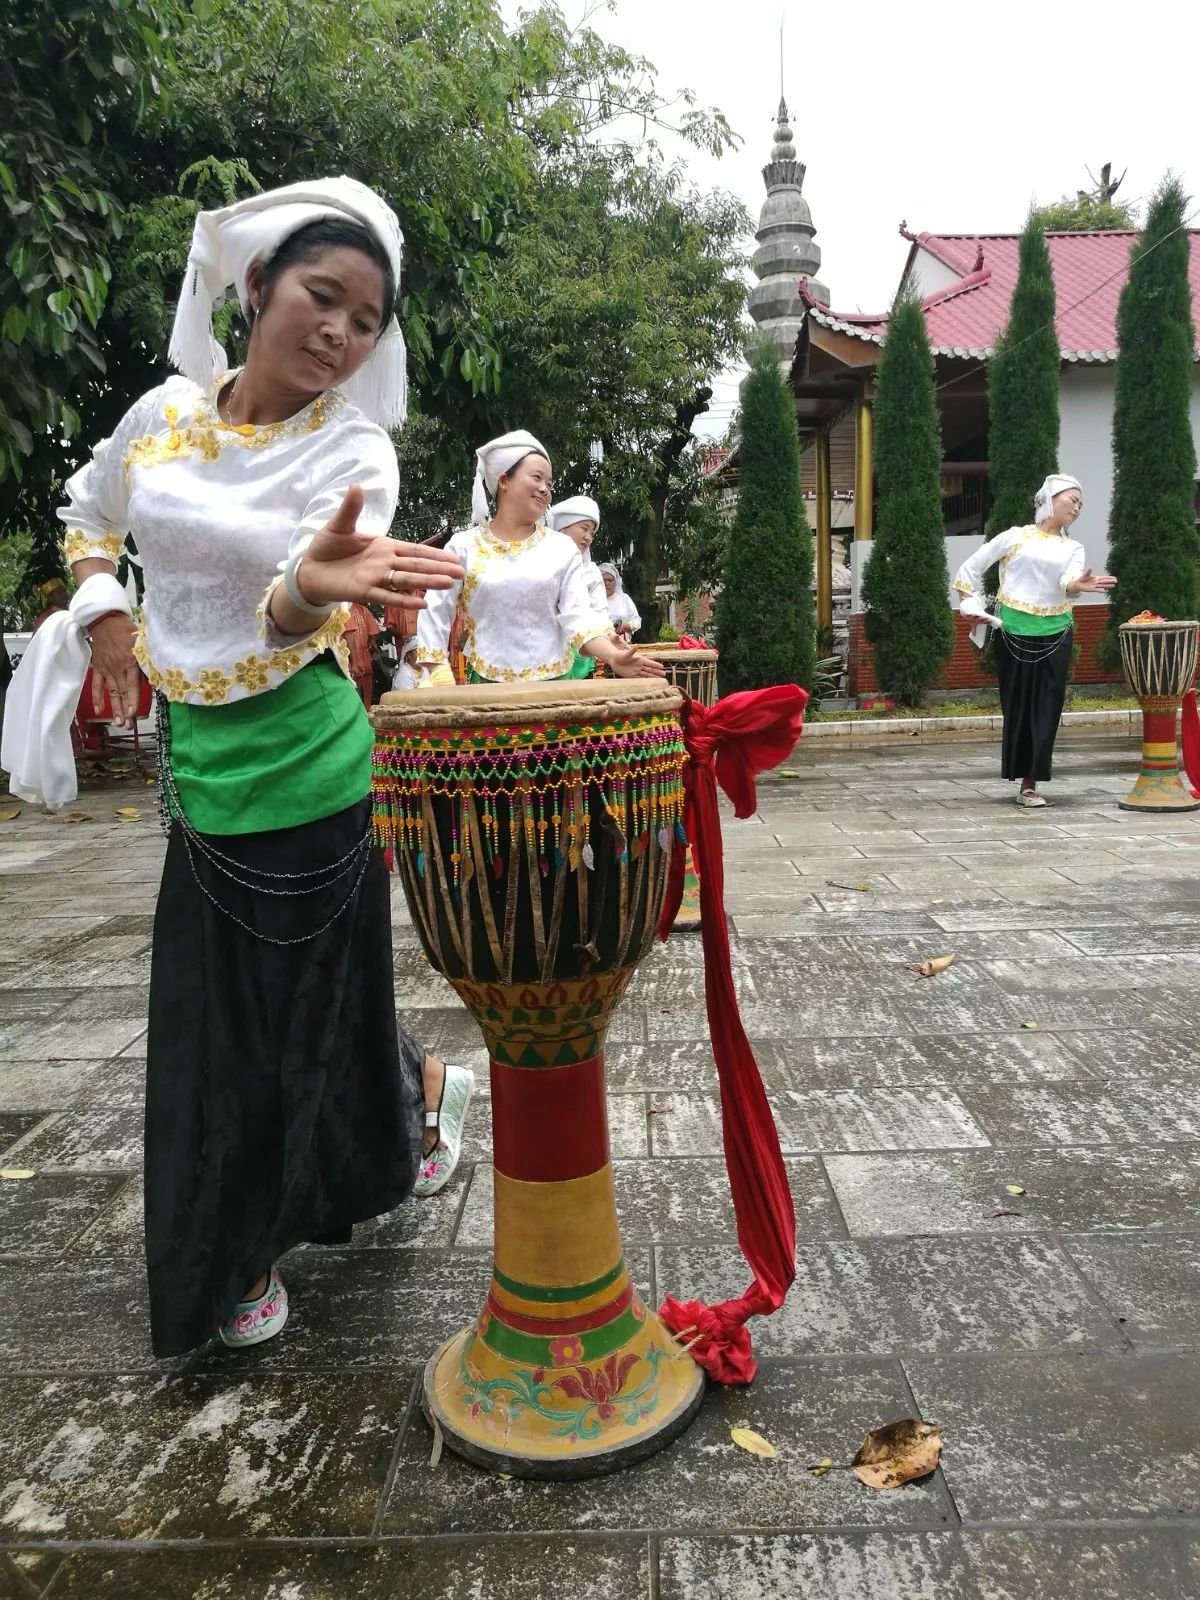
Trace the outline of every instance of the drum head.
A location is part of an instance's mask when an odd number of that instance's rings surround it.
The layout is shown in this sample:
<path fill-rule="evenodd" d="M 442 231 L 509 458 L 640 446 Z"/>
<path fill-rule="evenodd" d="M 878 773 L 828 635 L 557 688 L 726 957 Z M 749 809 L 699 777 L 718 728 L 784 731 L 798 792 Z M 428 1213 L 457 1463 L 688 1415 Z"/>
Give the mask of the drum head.
<path fill-rule="evenodd" d="M 435 687 L 386 693 L 370 713 L 374 727 L 389 730 L 466 727 L 531 723 L 607 722 L 632 716 L 679 713 L 683 695 L 667 681 L 648 679 L 586 679 Z"/>

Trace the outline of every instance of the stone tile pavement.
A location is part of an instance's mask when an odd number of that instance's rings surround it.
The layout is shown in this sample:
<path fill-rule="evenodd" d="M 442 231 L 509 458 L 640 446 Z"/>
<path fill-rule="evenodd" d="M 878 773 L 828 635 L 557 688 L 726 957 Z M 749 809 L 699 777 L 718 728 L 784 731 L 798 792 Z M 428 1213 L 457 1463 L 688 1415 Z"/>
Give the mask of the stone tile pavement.
<path fill-rule="evenodd" d="M 415 1394 L 420 1365 L 434 1344 L 473 1315 L 487 1277 L 491 1211 L 488 1100 L 478 1101 L 463 1168 L 443 1195 L 357 1229 L 352 1248 L 296 1250 L 286 1264 L 294 1317 L 280 1340 L 240 1357 L 218 1349 L 156 1364 L 146 1341 L 140 1231 L 140 1100 L 151 922 L 161 847 L 150 788 L 85 793 L 86 823 L 43 822 L 33 811 L 0 826 L 0 1166 L 35 1169 L 34 1179 L 0 1182 L 0 1600 L 386 1600 L 447 1597 L 762 1600 L 813 1593 L 827 1600 L 1106 1600 L 1200 1596 L 1200 1075 L 1194 1043 L 1200 963 L 1200 816 L 1142 817 L 1115 808 L 1137 761 L 1132 741 L 1064 738 L 1049 811 L 1019 813 L 988 745 L 801 747 L 789 770 L 762 783 L 758 816 L 725 829 L 736 979 L 787 1154 L 798 1219 L 797 1283 L 783 1311 L 755 1330 L 762 1373 L 750 1390 L 710 1392 L 697 1424 L 670 1450 L 621 1476 L 573 1486 L 497 1481 L 445 1455 L 435 1470 Z M 620 1206 L 633 1269 L 645 1295 L 721 1296 L 744 1288 L 720 1149 L 719 1110 L 704 1021 L 699 941 L 691 935 L 658 950 L 639 975 L 610 1047 L 610 1098 Z M 945 1426 L 944 1464 L 930 1480 L 887 1495 L 868 1491 L 845 1468 L 866 1429 L 917 1412 Z M 430 1045 L 483 1068 L 475 1028 L 421 958 L 397 898 L 397 1006 Z M 729 1440 L 735 1423 L 751 1424 L 778 1447 L 774 1462 L 745 1456 Z M 953 952 L 956 964 L 930 981 L 909 970 L 914 962 Z M 819 1479 L 805 1469 L 827 1455 L 836 1467 Z"/>

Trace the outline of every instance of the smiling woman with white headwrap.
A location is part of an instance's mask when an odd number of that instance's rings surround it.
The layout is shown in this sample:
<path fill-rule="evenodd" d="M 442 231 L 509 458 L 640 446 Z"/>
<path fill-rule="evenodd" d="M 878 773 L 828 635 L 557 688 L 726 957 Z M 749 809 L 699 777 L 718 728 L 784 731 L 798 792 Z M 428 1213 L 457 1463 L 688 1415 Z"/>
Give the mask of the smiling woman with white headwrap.
<path fill-rule="evenodd" d="M 988 541 L 961 566 L 954 580 L 962 614 L 981 619 L 970 638 L 981 647 L 991 627 L 1004 721 L 1002 741 L 1002 777 L 1020 780 L 1019 805 L 1041 809 L 1048 803 L 1037 791 L 1037 782 L 1050 779 L 1052 754 L 1065 696 L 1073 639 L 1073 598 L 1081 593 L 1102 592 L 1113 587 L 1115 580 L 1086 568 L 1084 546 L 1065 535 L 1083 510 L 1082 488 L 1076 478 L 1052 473 L 1036 494 L 1033 525 L 1008 529 Z M 994 614 L 987 609 L 983 581 L 985 572 L 999 561 L 1002 577 Z"/>
<path fill-rule="evenodd" d="M 466 580 L 432 597 L 418 621 L 416 664 L 428 683 L 449 678 L 447 647 L 456 611 L 461 616 L 468 678 L 472 682 L 543 681 L 576 675 L 574 662 L 581 655 L 604 661 L 618 676 L 662 676 L 663 669 L 616 637 L 606 613 L 590 599 L 580 550 L 571 539 L 546 524 L 552 489 L 552 467 L 547 451 L 531 433 L 520 430 L 490 441 L 478 450 L 472 512 L 477 524 L 452 536 L 445 549 L 462 561 Z M 495 515 L 489 515 L 489 496 L 496 501 Z"/>
<path fill-rule="evenodd" d="M 393 1208 L 412 1189 L 421 1159 L 423 1099 L 460 1125 L 471 1080 L 431 1061 L 396 1024 L 387 874 L 370 838 L 371 727 L 342 661 L 347 602 L 413 604 L 462 577 L 455 557 L 387 539 L 397 497 L 397 460 L 385 430 L 404 416 L 404 345 L 393 313 L 401 266 L 400 226 L 387 204 L 359 182 L 338 178 L 295 185 L 198 217 L 170 352 L 182 373 L 142 397 L 66 486 L 65 553 L 79 585 L 75 615 L 60 628 L 64 671 L 91 658 L 124 721 L 134 713 L 137 658 L 155 687 L 169 839 L 155 922 L 147 1044 L 146 1233 L 153 1345 L 160 1356 L 182 1353 L 216 1334 L 235 1347 L 271 1337 L 287 1318 L 287 1297 L 273 1266 L 280 1254 L 304 1239 L 348 1238 L 351 1224 Z M 214 301 L 235 292 L 251 327 L 246 366 L 231 375 L 211 330 Z M 130 531 L 144 564 L 146 615 L 136 635 L 113 570 Z"/>

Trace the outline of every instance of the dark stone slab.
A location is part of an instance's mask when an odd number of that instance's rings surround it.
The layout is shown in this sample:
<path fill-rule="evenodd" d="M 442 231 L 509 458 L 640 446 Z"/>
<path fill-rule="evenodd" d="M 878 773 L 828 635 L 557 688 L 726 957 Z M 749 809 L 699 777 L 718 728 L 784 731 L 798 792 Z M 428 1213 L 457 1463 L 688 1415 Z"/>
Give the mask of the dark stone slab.
<path fill-rule="evenodd" d="M 73 1003 L 49 1021 L 0 1021 L 0 1058 L 58 1060 L 91 1060 L 116 1054 L 144 1035 L 146 1028 L 145 997 L 138 1009 L 102 1017 L 81 1013 Z M 111 990 L 109 994 L 124 996 L 124 990 Z"/>
<path fill-rule="evenodd" d="M 43 1121 L 36 1131 L 28 1135 L 17 1150 L 23 1164 L 39 1169 L 85 1172 L 127 1171 L 140 1167 L 142 1159 L 143 1117 L 140 1109 L 102 1109 L 60 1112 Z"/>
<path fill-rule="evenodd" d="M 986 971 L 1001 988 L 1014 995 L 1039 995 L 1044 992 L 1072 995 L 1091 990 L 1110 992 L 1194 984 L 1200 971 L 1200 954 L 1155 954 L 1141 955 L 1127 952 L 1119 956 L 1090 956 L 1076 955 L 1072 958 L 1048 960 L 1026 956 L 1016 959 L 991 960 L 986 963 Z"/>
<path fill-rule="evenodd" d="M 1090 1030 L 1085 1034 L 1063 1034 L 1061 1043 L 1087 1065 L 1089 1073 L 1099 1079 L 1126 1079 L 1142 1082 L 1163 1077 L 1183 1079 L 1196 1070 L 1197 1060 L 1191 1028 L 1165 1028 L 1161 1016 L 1157 1026 L 1124 1029 Z"/>
<path fill-rule="evenodd" d="M 136 1270 L 141 1271 L 144 1260 L 144 1214 L 142 1181 L 140 1175 L 128 1180 L 117 1180 L 108 1203 L 87 1229 L 78 1235 L 69 1246 L 70 1254 L 105 1257 L 114 1256 L 133 1259 Z"/>
<path fill-rule="evenodd" d="M 0 1112 L 14 1112 L 63 1110 L 76 1103 L 104 1073 L 107 1067 L 106 1060 L 68 1060 L 49 1062 L 43 1058 L 0 1061 Z"/>
<path fill-rule="evenodd" d="M 1156 1347 L 1170 1346 L 1191 1349 L 1200 1348 L 1200 1238 L 1194 1234 L 1148 1235 L 1071 1238 L 1064 1242 L 1067 1250 L 1114 1316 L 1120 1319 L 1121 1331 L 1137 1345 Z"/>
<path fill-rule="evenodd" d="M 935 1086 L 822 1090 L 779 1090 L 772 1097 L 771 1103 L 781 1147 L 785 1153 L 860 1150 L 984 1147 L 988 1141 L 954 1092 Z M 723 1148 L 720 1098 L 715 1095 L 659 1095 L 651 1120 L 655 1156 L 702 1156 L 720 1154 Z"/>
<path fill-rule="evenodd" d="M 898 1533 L 856 1532 L 794 1536 L 664 1540 L 660 1557 L 660 1600 L 772 1600 L 813 1595 L 826 1600 L 987 1600 L 1127 1600 L 1136 1593 L 1162 1600 L 1195 1592 L 1189 1586 L 1198 1569 L 1196 1537 L 1125 1529 L 1089 1528 L 1080 1530 Z"/>
<path fill-rule="evenodd" d="M 1200 1208 L 1200 1149 L 1177 1144 L 1160 1150 L 1093 1149 L 937 1152 L 916 1155 L 878 1154 L 828 1156 L 825 1164 L 852 1236 L 952 1233 L 1011 1233 L 1193 1227 Z M 1024 1186 L 1026 1194 L 1011 1197 L 1005 1190 L 1010 1183 Z M 992 1217 L 1000 1209 L 1018 1212 L 1016 1216 Z"/>
<path fill-rule="evenodd" d="M 1200 1141 L 1200 1081 L 1193 1082 L 1123 1083 L 1078 1082 L 1067 1085 L 1035 1085 L 983 1084 L 966 1086 L 961 1091 L 964 1104 L 994 1144 L 1008 1148 L 1027 1145 L 1050 1147 L 1111 1144 L 1142 1145 Z"/>
<path fill-rule="evenodd" d="M 1075 949 L 1087 956 L 1124 956 L 1131 953 L 1169 955 L 1183 953 L 1200 953 L 1200 926 L 1179 923 L 1163 926 L 1134 924 L 1128 926 L 1068 930 L 1062 935 Z"/>
<path fill-rule="evenodd" d="M 46 1119 L 41 1112 L 23 1113 L 10 1113 L 0 1113 L 0 1158 L 6 1157 L 8 1151 L 35 1128 Z"/>
<path fill-rule="evenodd" d="M 55 1600 L 274 1600 L 470 1600 L 542 1600 L 559 1592 L 573 1600 L 648 1600 L 650 1593 L 650 1555 L 645 1538 L 493 1537 L 484 1542 L 408 1540 L 340 1547 L 307 1548 L 298 1546 L 212 1551 L 179 1549 L 74 1555 L 55 1587 Z"/>
<path fill-rule="evenodd" d="M 625 1247 L 634 1243 L 683 1242 L 705 1237 L 727 1241 L 737 1233 L 724 1160 L 689 1159 L 656 1161 L 616 1161 L 613 1165 L 618 1210 Z M 785 1160 L 795 1204 L 797 1235 L 802 1238 L 843 1237 L 845 1230 L 818 1160 L 811 1157 L 792 1157 Z M 493 1236 L 493 1191 L 491 1166 L 481 1162 L 477 1166 L 454 1242 L 461 1247 L 490 1247 Z"/>
<path fill-rule="evenodd" d="M 140 1263 L 101 1261 L 83 1263 L 69 1259 L 51 1264 L 44 1261 L 0 1261 L 0 1302 L 6 1309 L 0 1324 L 0 1369 L 7 1374 L 130 1372 L 158 1367 L 150 1347 L 145 1279 Z"/>
<path fill-rule="evenodd" d="M 146 1057 L 126 1054 L 115 1058 L 100 1071 L 88 1079 L 74 1103 L 78 1107 L 104 1107 L 143 1110 L 145 1101 Z"/>
<path fill-rule="evenodd" d="M 0 1256 L 55 1256 L 78 1238 L 119 1191 L 124 1181 L 119 1175 L 91 1176 L 37 1172 L 32 1179 L 16 1181 L 0 1180 Z"/>
<path fill-rule="evenodd" d="M 773 1088 L 778 1082 L 795 1089 L 857 1088 L 941 1083 L 958 1086 L 975 1082 L 1005 1081 L 1014 1083 L 1069 1080 L 1088 1075 L 1088 1067 L 1057 1036 L 1041 1030 L 972 1036 L 967 1047 L 959 1036 L 935 1034 L 885 1038 L 769 1041 L 759 1047 L 760 1066 L 769 1061 L 772 1075 L 767 1081 Z"/>
<path fill-rule="evenodd" d="M 115 941 L 124 953 L 114 954 L 104 947 L 85 946 L 67 956 L 56 955 L 29 968 L 25 979 L 28 989 L 35 992 L 116 988 L 134 985 L 148 986 L 150 979 L 150 956 L 145 947 L 147 941 L 143 938 L 136 941 L 120 939 Z M 126 947 L 133 942 L 143 947 L 136 953 L 131 953 Z"/>
<path fill-rule="evenodd" d="M 1200 1427 L 1200 1357 L 1190 1355 L 994 1357 L 984 1361 L 943 1357 L 912 1357 L 904 1363 L 922 1414 L 941 1422 L 947 1445 L 941 1464 L 963 1522 L 1120 1519 L 1196 1517 L 1200 1510 L 1197 1438 Z"/>
<path fill-rule="evenodd" d="M 135 1539 L 272 1536 L 356 1535 L 369 1534 L 412 1392 L 411 1375 L 378 1371 L 326 1372 L 321 1379 L 255 1373 L 253 1362 L 234 1357 L 220 1375 L 9 1379 L 5 1393 L 6 1427 L 0 1435 L 0 1529 L 8 1539 Z"/>
<path fill-rule="evenodd" d="M 781 1309 L 751 1323 L 755 1351 L 761 1358 L 824 1354 L 879 1355 L 908 1352 L 981 1352 L 1003 1350 L 1121 1349 L 1123 1336 L 1087 1290 L 1063 1248 L 1048 1241 L 1025 1238 L 977 1240 L 927 1238 L 803 1243 L 797 1247 L 796 1279 Z M 658 1293 L 711 1304 L 743 1293 L 748 1280 L 746 1263 L 731 1244 L 724 1247 L 658 1246 Z"/>
<path fill-rule="evenodd" d="M 614 1476 L 577 1483 L 503 1481 L 468 1466 L 446 1451 L 436 1472 L 429 1472 L 431 1434 L 423 1419 L 414 1419 L 404 1436 L 382 1526 L 386 1532 L 477 1534 L 499 1525 L 515 1532 L 530 1529 L 674 1529 L 801 1528 L 817 1526 L 943 1526 L 951 1514 L 937 1478 L 890 1495 L 870 1492 L 846 1471 L 813 1478 L 806 1467 L 827 1455 L 848 1462 L 864 1433 L 863 1418 L 907 1415 L 912 1405 L 897 1364 L 846 1360 L 764 1363 L 751 1390 L 711 1386 L 697 1419 L 676 1444 L 639 1465 Z M 779 1456 L 769 1462 L 750 1455 L 731 1442 L 731 1427 L 749 1425 L 771 1440 Z"/>

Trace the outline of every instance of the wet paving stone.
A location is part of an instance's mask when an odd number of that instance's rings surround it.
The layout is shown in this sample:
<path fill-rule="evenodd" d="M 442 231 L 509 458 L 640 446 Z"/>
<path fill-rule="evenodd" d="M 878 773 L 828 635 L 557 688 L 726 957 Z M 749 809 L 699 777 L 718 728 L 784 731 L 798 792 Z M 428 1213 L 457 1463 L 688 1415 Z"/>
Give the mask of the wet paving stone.
<path fill-rule="evenodd" d="M 232 1551 L 172 1550 L 74 1555 L 55 1585 L 54 1600 L 352 1600 L 392 1600 L 420 1596 L 422 1600 L 538 1600 L 563 1591 L 573 1600 L 649 1600 L 651 1557 L 646 1538 L 531 1537 L 474 1541 L 393 1540 L 386 1543 L 315 1548 L 292 1546 Z"/>
<path fill-rule="evenodd" d="M 1062 1245 L 1030 1238 L 969 1240 L 931 1238 L 800 1244 L 797 1249 L 796 1280 L 780 1309 L 751 1323 L 755 1351 L 761 1358 L 826 1353 L 873 1355 L 895 1352 L 987 1352 L 1013 1350 L 1114 1350 L 1125 1346 L 1124 1332 L 1096 1301 Z M 656 1252 L 659 1293 L 712 1304 L 743 1293 L 748 1280 L 746 1264 L 734 1248 L 659 1246 Z"/>
<path fill-rule="evenodd" d="M 125 1181 L 120 1175 L 84 1175 L 36 1172 L 33 1178 L 17 1181 L 0 1180 L 0 1256 L 25 1256 L 54 1257 L 82 1235 L 116 1195 Z"/>
<path fill-rule="evenodd" d="M 1200 1207 L 1200 1148 L 1175 1144 L 1158 1150 L 1095 1149 L 941 1152 L 919 1155 L 831 1155 L 825 1165 L 852 1236 L 952 1233 L 1011 1233 L 1193 1227 Z M 1024 1195 L 1008 1195 L 1010 1183 L 1024 1187 Z M 1018 1213 L 1010 1216 L 991 1215 L 1001 1209 Z"/>
<path fill-rule="evenodd" d="M 989 1142 L 956 1094 L 937 1086 L 930 1087 L 847 1090 L 776 1090 L 771 1101 L 781 1146 L 785 1153 L 863 1150 L 981 1147 Z M 720 1099 L 711 1095 L 666 1095 L 656 1101 L 652 1135 L 655 1157 L 718 1155 L 723 1148 Z"/>
<path fill-rule="evenodd" d="M 23 1164 L 50 1171 L 129 1171 L 140 1167 L 142 1160 L 143 1119 L 140 1110 L 119 1108 L 61 1112 L 43 1120 L 34 1132 L 27 1135 L 14 1152 Z"/>
<path fill-rule="evenodd" d="M 1200 1236 L 1194 1233 L 1167 1235 L 1142 1234 L 1125 1237 L 1075 1237 L 1063 1241 L 1074 1261 L 1121 1327 L 1122 1332 L 1137 1346 L 1200 1349 Z"/>
<path fill-rule="evenodd" d="M 192 1377 L 13 1378 L 6 1383 L 5 1408 L 8 1425 L 0 1441 L 0 1533 L 10 1539 L 134 1539 L 369 1534 L 412 1388 L 408 1377 L 386 1372 L 325 1373 L 318 1385 L 305 1378 L 254 1373 L 248 1366 L 231 1364 L 229 1371 Z"/>
<path fill-rule="evenodd" d="M 994 1144 L 1008 1148 L 1022 1146 L 1061 1147 L 1076 1145 L 1146 1145 L 1200 1141 L 1200 1081 L 1104 1084 L 1093 1081 L 1059 1085 L 974 1084 L 963 1088 L 961 1097 L 968 1111 Z"/>
<path fill-rule="evenodd" d="M 1195 1517 L 1200 1513 L 1200 1356 L 1143 1354 L 1115 1358 L 1087 1355 L 996 1358 L 987 1362 L 941 1357 L 907 1357 L 905 1367 L 923 1416 L 938 1419 L 952 1444 L 942 1456 L 942 1469 L 964 1524 L 1010 1519 L 1020 1522 Z"/>
<path fill-rule="evenodd" d="M 34 1060 L 0 1059 L 0 1113 L 63 1110 L 75 1104 L 107 1070 L 107 1059 L 47 1061 L 40 1057 Z"/>
<path fill-rule="evenodd" d="M 473 1534 L 498 1525 L 511 1529 L 677 1530 L 854 1526 L 945 1526 L 952 1515 L 938 1476 L 890 1495 L 870 1492 L 845 1471 L 814 1478 L 806 1467 L 827 1455 L 847 1462 L 861 1440 L 861 1417 L 904 1415 L 911 1402 L 896 1363 L 845 1360 L 764 1363 L 751 1389 L 711 1387 L 697 1419 L 675 1445 L 623 1473 L 575 1484 L 549 1484 L 516 1479 L 504 1481 L 471 1467 L 446 1451 L 435 1473 L 429 1473 L 430 1431 L 422 1418 L 414 1418 L 403 1438 L 382 1531 Z M 778 1458 L 764 1461 L 737 1448 L 729 1431 L 740 1424 L 755 1428 L 775 1444 Z"/>
<path fill-rule="evenodd" d="M 1089 1528 L 1081 1530 L 895 1533 L 855 1532 L 794 1536 L 664 1540 L 660 1560 L 660 1600 L 781 1600 L 785 1596 L 820 1596 L 827 1600 L 993 1600 L 1124 1600 L 1135 1594 L 1184 1600 L 1200 1575 L 1200 1541 L 1194 1533 L 1153 1534 L 1118 1528 Z"/>
<path fill-rule="evenodd" d="M 21 1114 L 11 1113 L 0 1113 L 0 1158 L 6 1158 L 9 1150 L 16 1145 L 33 1129 L 46 1120 L 44 1115 L 39 1112 Z"/>

